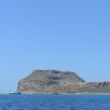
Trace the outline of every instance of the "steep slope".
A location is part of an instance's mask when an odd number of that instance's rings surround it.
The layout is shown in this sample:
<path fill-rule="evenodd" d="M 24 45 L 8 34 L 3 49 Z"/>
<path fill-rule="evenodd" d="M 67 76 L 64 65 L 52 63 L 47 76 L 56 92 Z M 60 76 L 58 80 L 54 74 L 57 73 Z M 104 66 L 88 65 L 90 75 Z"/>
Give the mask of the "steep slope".
<path fill-rule="evenodd" d="M 79 88 L 85 81 L 75 73 L 73 72 L 67 72 L 69 71 L 65 72 L 56 70 L 34 70 L 29 76 L 25 78 L 20 81 L 19 80 L 18 87 L 18 92 L 23 93 L 67 93 L 71 92 L 69 93 L 75 92 L 75 90 Z"/>

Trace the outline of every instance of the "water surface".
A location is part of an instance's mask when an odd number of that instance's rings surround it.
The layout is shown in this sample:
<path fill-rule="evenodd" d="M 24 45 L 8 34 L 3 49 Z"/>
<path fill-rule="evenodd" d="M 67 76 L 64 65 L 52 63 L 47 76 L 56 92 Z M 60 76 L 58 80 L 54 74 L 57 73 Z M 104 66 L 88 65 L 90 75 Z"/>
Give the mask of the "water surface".
<path fill-rule="evenodd" d="M 110 110 L 110 95 L 0 95 L 0 110 Z"/>

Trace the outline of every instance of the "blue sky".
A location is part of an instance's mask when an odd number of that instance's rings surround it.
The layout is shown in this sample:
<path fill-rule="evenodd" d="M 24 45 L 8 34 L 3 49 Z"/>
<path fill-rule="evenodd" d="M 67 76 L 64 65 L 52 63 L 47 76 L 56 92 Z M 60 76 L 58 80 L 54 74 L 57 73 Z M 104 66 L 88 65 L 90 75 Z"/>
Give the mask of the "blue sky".
<path fill-rule="evenodd" d="M 19 80 L 23 78 L 29 74 L 35 69 L 53 69 L 74 71 L 77 73 L 87 81 L 110 81 L 110 0 L 103 1 L 105 0 L 44 0 L 1 0 L 0 3 L 0 91 L 5 91 L 16 90 L 17 84 Z"/>

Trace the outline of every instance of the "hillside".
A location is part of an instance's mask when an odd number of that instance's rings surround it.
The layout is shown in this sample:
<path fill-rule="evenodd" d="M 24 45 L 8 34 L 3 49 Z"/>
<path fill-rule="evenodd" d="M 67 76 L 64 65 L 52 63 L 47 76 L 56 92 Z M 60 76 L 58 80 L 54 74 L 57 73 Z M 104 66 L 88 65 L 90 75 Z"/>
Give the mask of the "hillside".
<path fill-rule="evenodd" d="M 110 93 L 110 82 L 90 82 L 86 83 L 78 89 L 76 90 L 80 93 L 86 93 L 84 92 L 89 93 Z"/>
<path fill-rule="evenodd" d="M 23 79 L 19 81 L 18 85 L 17 92 L 27 94 L 34 94 L 41 93 L 39 94 L 44 93 L 44 94 L 47 93 L 110 93 L 110 82 L 85 82 L 85 80 L 83 79 L 75 73 L 73 72 L 66 71 L 50 70 L 34 70 L 30 75 Z"/>
<path fill-rule="evenodd" d="M 18 89 L 17 91 L 21 93 L 72 93 L 76 92 L 76 89 L 79 89 L 81 84 L 82 85 L 83 85 L 85 81 L 75 73 L 73 72 L 64 71 L 52 70 L 34 70 L 30 75 L 23 79 L 19 81 L 18 85 Z"/>

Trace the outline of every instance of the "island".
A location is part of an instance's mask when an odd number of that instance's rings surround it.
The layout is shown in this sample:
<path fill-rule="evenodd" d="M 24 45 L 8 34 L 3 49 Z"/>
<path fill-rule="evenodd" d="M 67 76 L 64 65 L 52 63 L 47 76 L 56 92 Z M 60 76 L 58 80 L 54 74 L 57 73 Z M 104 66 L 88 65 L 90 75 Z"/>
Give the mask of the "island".
<path fill-rule="evenodd" d="M 30 75 L 23 79 L 18 82 L 17 93 L 24 94 L 66 94 L 83 93 L 110 93 L 110 82 L 86 82 L 84 79 L 77 75 L 77 73 L 68 71 L 51 70 L 34 70 Z"/>

